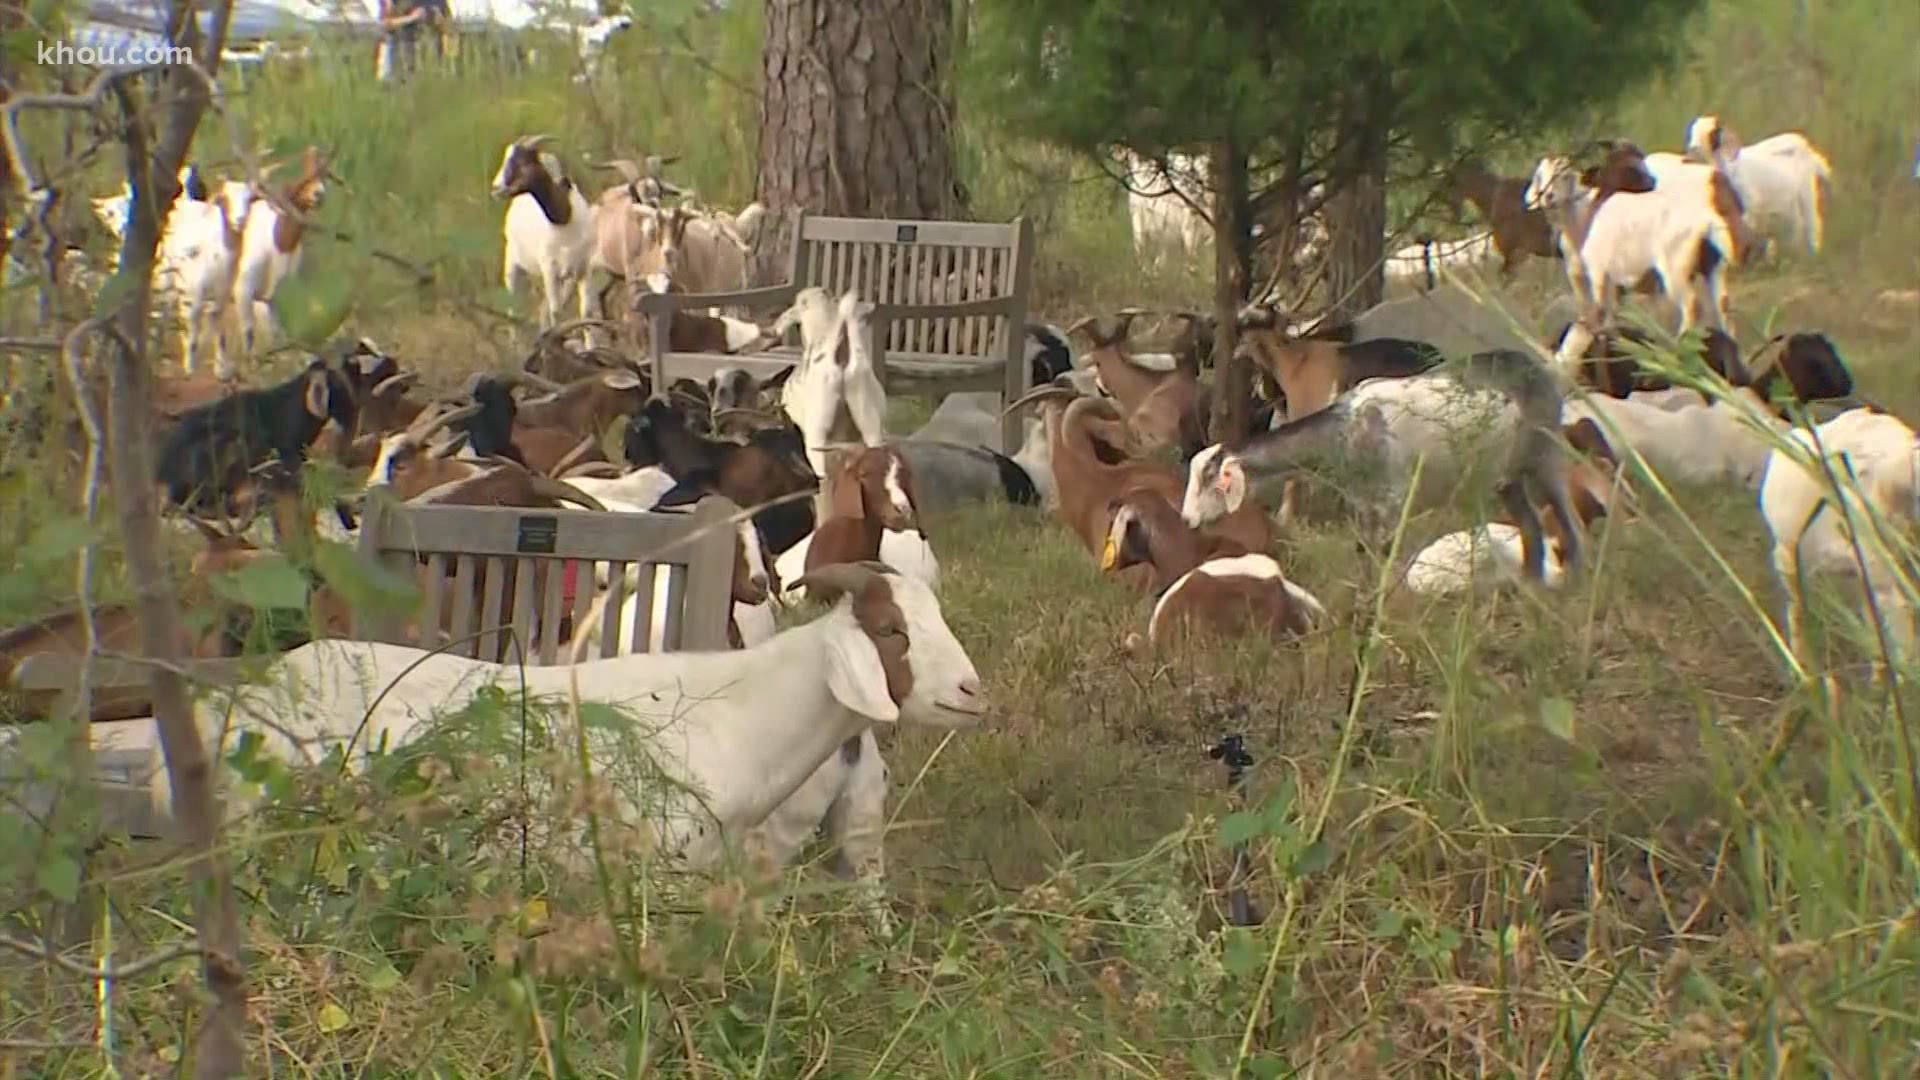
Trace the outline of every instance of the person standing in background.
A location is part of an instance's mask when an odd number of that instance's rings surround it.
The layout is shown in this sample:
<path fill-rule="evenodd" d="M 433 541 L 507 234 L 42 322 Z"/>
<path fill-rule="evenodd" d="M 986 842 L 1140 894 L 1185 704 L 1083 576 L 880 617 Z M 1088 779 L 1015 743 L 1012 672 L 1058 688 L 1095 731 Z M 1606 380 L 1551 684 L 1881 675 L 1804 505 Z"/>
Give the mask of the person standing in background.
<path fill-rule="evenodd" d="M 382 81 L 396 82 L 404 80 L 417 67 L 419 41 L 434 13 L 432 6 L 422 0 L 381 0 L 379 21 L 384 34 L 384 48 L 377 74 Z"/>

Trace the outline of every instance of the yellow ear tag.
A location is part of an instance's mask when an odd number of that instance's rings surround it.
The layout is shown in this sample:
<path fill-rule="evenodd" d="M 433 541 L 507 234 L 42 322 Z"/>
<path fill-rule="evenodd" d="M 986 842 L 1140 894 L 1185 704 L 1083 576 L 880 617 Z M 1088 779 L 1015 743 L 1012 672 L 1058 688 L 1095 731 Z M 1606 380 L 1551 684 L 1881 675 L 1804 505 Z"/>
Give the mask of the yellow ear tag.
<path fill-rule="evenodd" d="M 1117 546 L 1112 538 L 1108 537 L 1104 543 L 1100 563 L 1100 569 L 1104 571 L 1113 569 L 1117 561 Z"/>

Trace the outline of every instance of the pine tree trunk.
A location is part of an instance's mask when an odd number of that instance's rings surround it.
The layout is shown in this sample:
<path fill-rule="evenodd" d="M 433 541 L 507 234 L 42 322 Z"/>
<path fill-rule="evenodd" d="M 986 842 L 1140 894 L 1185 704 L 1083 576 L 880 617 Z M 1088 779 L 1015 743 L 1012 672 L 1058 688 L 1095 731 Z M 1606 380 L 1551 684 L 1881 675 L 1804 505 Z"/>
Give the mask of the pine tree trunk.
<path fill-rule="evenodd" d="M 1345 190 L 1330 205 L 1331 258 L 1329 263 L 1328 288 L 1336 321 L 1350 320 L 1384 300 L 1384 269 L 1386 212 L 1385 163 L 1383 151 L 1373 163 L 1363 165 L 1351 176 Z"/>
<path fill-rule="evenodd" d="M 1252 226 L 1247 156 L 1233 141 L 1220 141 L 1212 147 L 1210 165 L 1214 202 L 1212 207 L 1215 232 L 1216 274 L 1214 308 L 1216 323 L 1214 351 L 1216 376 L 1208 430 L 1212 441 L 1237 445 L 1247 437 L 1252 374 L 1247 359 L 1236 355 L 1237 330 L 1236 321 L 1241 306 L 1249 299 L 1252 268 Z"/>
<path fill-rule="evenodd" d="M 1384 300 L 1384 273 L 1386 210 L 1386 179 L 1390 130 L 1390 85 L 1383 77 L 1370 81 L 1358 81 L 1355 91 L 1359 99 L 1345 136 L 1351 140 L 1341 174 L 1342 187 L 1329 206 L 1330 253 L 1328 283 L 1333 318 L 1342 321 L 1353 318 Z"/>
<path fill-rule="evenodd" d="M 758 238 L 753 277 L 757 284 L 775 284 L 784 279 L 796 212 L 884 218 L 952 218 L 959 208 L 952 143 L 953 113 L 947 82 L 953 20 L 950 0 L 766 0 L 758 160 L 757 197 L 770 211 Z"/>

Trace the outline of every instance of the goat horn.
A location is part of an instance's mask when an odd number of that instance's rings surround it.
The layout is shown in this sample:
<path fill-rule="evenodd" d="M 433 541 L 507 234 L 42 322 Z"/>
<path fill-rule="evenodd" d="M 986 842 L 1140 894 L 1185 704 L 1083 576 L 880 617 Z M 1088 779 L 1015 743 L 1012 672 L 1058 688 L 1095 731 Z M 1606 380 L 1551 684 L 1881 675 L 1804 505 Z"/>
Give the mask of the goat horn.
<path fill-rule="evenodd" d="M 826 564 L 810 571 L 789 585 L 790 589 L 806 589 L 809 595 L 830 603 L 843 594 L 858 594 L 884 574 L 898 575 L 896 571 L 885 563 L 872 561 Z"/>
<path fill-rule="evenodd" d="M 743 407 L 729 407 L 712 412 L 711 419 L 717 422 L 737 416 L 760 420 L 773 421 L 777 422 L 778 417 L 772 410 L 755 409 Z"/>
<path fill-rule="evenodd" d="M 606 461 L 580 463 L 565 471 L 557 478 L 563 480 L 575 478 L 617 478 L 624 475 L 617 465 Z"/>
<path fill-rule="evenodd" d="M 529 151 L 536 150 L 543 144 L 553 140 L 554 136 L 547 134 L 536 134 L 521 137 L 516 144 Z"/>
<path fill-rule="evenodd" d="M 192 526 L 210 543 L 217 542 L 231 538 L 228 534 L 217 528 L 211 523 L 193 515 L 185 515 L 185 519 Z"/>
<path fill-rule="evenodd" d="M 594 168 L 618 171 L 629 184 L 637 183 L 644 175 L 638 165 L 629 159 L 620 158 L 594 163 L 590 163 Z"/>
<path fill-rule="evenodd" d="M 1025 406 L 1045 400 L 1054 399 L 1074 400 L 1080 396 L 1077 392 L 1069 388 L 1057 386 L 1050 383 L 1032 389 L 1026 394 L 1005 407 L 1000 415 L 1004 417 Z"/>
<path fill-rule="evenodd" d="M 389 377 L 376 384 L 370 391 L 370 396 L 378 397 L 392 388 L 397 387 L 403 389 L 417 381 L 418 373 L 409 371 L 399 373 Z"/>
<path fill-rule="evenodd" d="M 435 414 L 423 413 L 422 418 L 409 433 L 418 442 L 424 444 L 430 436 L 452 424 L 478 414 L 482 407 L 479 403 L 470 403 Z"/>
<path fill-rule="evenodd" d="M 562 339 L 576 330 L 595 326 L 612 327 L 618 325 L 608 320 L 596 318 L 578 318 L 557 324 L 539 333 L 538 340 L 542 341 Z"/>
<path fill-rule="evenodd" d="M 559 501 L 568 502 L 600 512 L 606 512 L 607 508 L 597 499 L 565 481 L 534 474 L 529 476 L 529 484 L 531 492 Z"/>
<path fill-rule="evenodd" d="M 579 463 L 579 460 L 592 450 L 596 441 L 596 436 L 590 434 L 585 436 L 548 470 L 550 475 L 558 476 L 567 472 L 570 468 Z"/>

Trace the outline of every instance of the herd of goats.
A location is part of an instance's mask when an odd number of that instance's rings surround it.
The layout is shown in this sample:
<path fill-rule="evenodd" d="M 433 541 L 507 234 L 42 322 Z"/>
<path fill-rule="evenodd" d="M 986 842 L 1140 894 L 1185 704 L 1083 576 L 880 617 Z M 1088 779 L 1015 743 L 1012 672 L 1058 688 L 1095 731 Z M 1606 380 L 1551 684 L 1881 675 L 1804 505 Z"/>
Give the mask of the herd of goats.
<path fill-rule="evenodd" d="M 1726 219 L 1757 200 L 1728 179 L 1751 154 L 1703 117 L 1704 161 L 1666 162 L 1619 141 L 1592 149 L 1587 161 L 1547 158 L 1531 181 L 1503 180 L 1493 233 L 1500 244 L 1514 205 L 1551 229 L 1582 316 L 1532 351 L 1496 348 L 1456 358 L 1421 340 L 1357 336 L 1352 324 L 1301 329 L 1264 303 L 1240 311 L 1236 347 L 1255 373 L 1251 436 L 1226 445 L 1205 434 L 1220 384 L 1206 321 L 1195 315 L 1165 353 L 1133 347 L 1138 312 L 1025 328 L 1031 393 L 1007 403 L 998 392 L 948 394 L 924 426 L 905 437 L 885 431 L 886 393 L 861 297 L 805 288 L 770 326 L 717 313 L 675 312 L 704 351 L 730 353 L 799 330 L 798 362 L 764 381 L 738 366 L 663 386 L 627 353 L 576 338 L 594 319 L 559 321 L 564 295 L 591 310 L 588 264 L 654 290 L 710 291 L 730 276 L 752 218 L 661 205 L 653 162 L 590 204 L 533 137 L 509 145 L 492 189 L 508 199 L 506 279 L 532 271 L 545 285 L 547 326 L 517 372 L 474 374 L 457 393 L 432 398 L 397 360 L 366 339 L 332 345 L 286 382 L 246 389 L 190 372 L 158 380 L 156 477 L 167 504 L 208 538 L 187 587 L 204 604 L 208 577 L 325 538 L 352 541 L 362 495 L 345 495 L 317 515 L 300 496 L 303 466 L 329 458 L 397 501 L 420 506 L 578 507 L 600 513 L 682 513 L 712 494 L 738 505 L 727 652 L 665 652 L 657 632 L 599 659 L 528 668 L 354 638 L 347 605 L 316 575 L 310 595 L 310 637 L 295 638 L 229 716 L 225 700 L 195 706 L 209 738 L 252 731 L 288 760 L 315 760 L 333 746 L 398 746 L 422 733 L 433 712 L 487 682 L 620 705 L 657 726 L 652 752 L 701 795 L 671 795 L 659 837 L 696 864 L 712 862 L 736 838 L 781 866 L 824 829 L 845 872 L 878 889 L 888 776 L 873 727 L 897 721 L 953 729 L 978 723 L 987 701 L 973 663 L 944 620 L 924 515 L 1000 500 L 1057 516 L 1106 577 L 1143 597 L 1144 625 L 1126 647 L 1151 651 L 1196 634 L 1294 638 L 1326 623 L 1328 610 L 1272 556 L 1278 531 L 1300 523 L 1296 494 L 1327 463 L 1365 474 L 1341 492 L 1366 533 L 1392 527 L 1404 503 L 1446 514 L 1463 478 L 1491 475 L 1497 516 L 1425 544 L 1398 575 L 1403 588 L 1431 597 L 1517 585 L 1559 589 L 1579 571 L 1594 522 L 1633 505 L 1626 463 L 1636 459 L 1666 482 L 1753 489 L 1785 592 L 1789 641 L 1801 647 L 1801 576 L 1850 575 L 1868 591 L 1895 647 L 1914 657 L 1912 530 L 1920 513 L 1920 440 L 1908 422 L 1856 398 L 1847 365 L 1823 333 L 1785 333 L 1744 352 L 1726 331 L 1725 272 L 1750 254 L 1754 226 Z M 1616 293 L 1644 282 L 1680 308 L 1682 363 L 1709 392 L 1674 384 L 1646 361 L 1645 337 L 1612 322 Z M 189 192 L 172 214 L 200 202 L 237 242 L 229 295 L 252 317 L 247 241 L 264 220 L 270 282 L 298 252 L 299 228 L 258 200 L 236 231 L 229 196 Z M 79 618 L 67 611 L 0 635 L 0 677 L 27 655 L 87 648 Z M 231 656 L 248 642 L 255 612 L 235 609 L 177 648 L 186 656 Z M 137 636 L 127 608 L 97 611 L 98 648 L 131 653 Z M 327 170 L 313 155 L 285 201 L 311 210 Z M 774 609 L 807 596 L 830 605 L 816 620 L 779 629 Z M 596 589 L 596 606 L 645 593 L 581 574 L 567 588 Z M 1002 418 L 1020 412 L 1025 432 L 1017 454 L 999 452 Z M 603 608 L 575 621 L 569 601 L 561 632 L 590 640 Z M 96 697 L 96 719 L 139 716 L 141 704 Z M 572 223 L 589 239 L 580 261 L 555 233 Z M 1807 230 L 1818 246 L 1819 185 L 1812 184 Z M 274 541 L 232 524 L 265 514 Z M 1839 499 L 1827 468 L 1852 476 Z M 285 723 L 291 692 L 305 727 Z"/>

